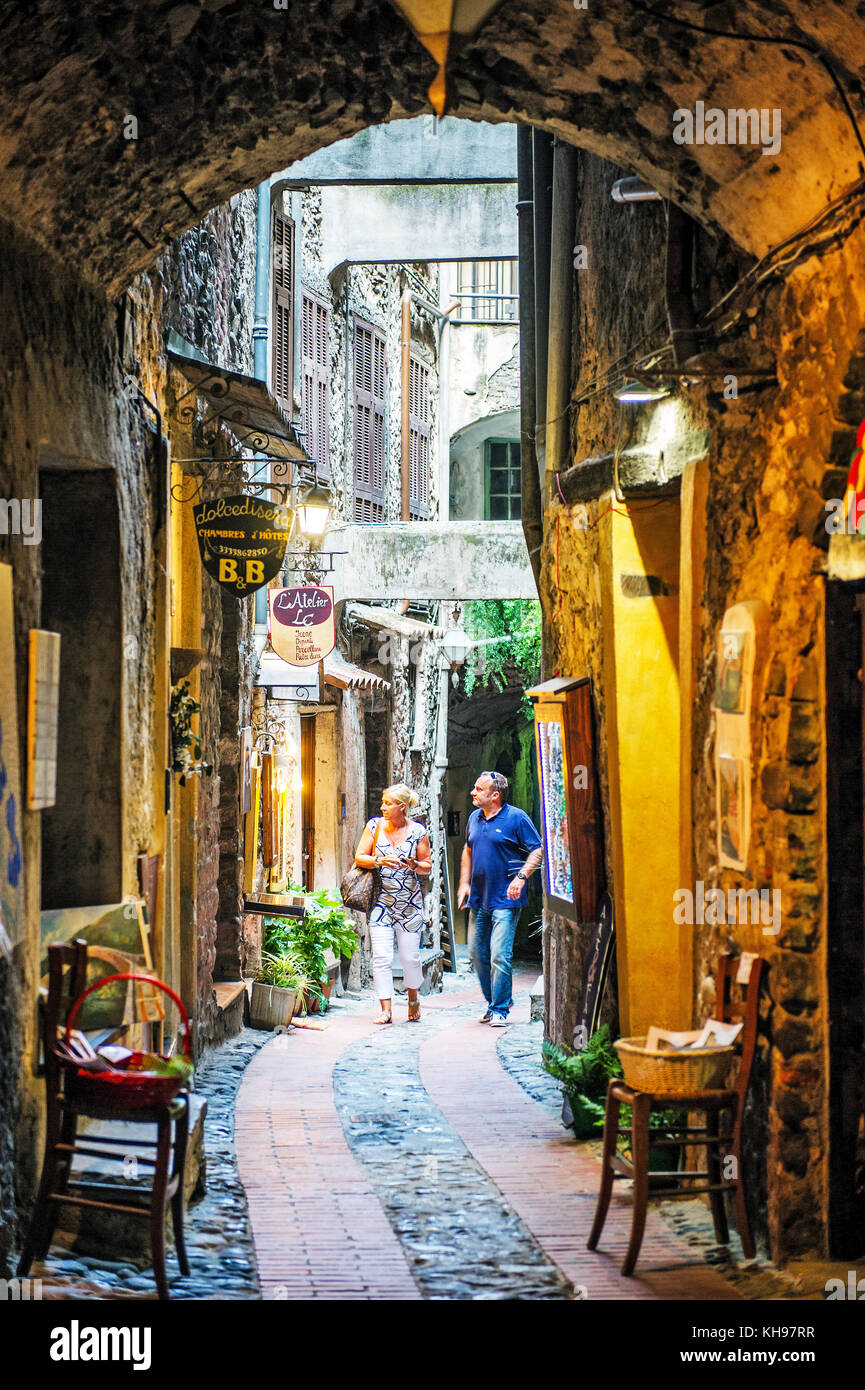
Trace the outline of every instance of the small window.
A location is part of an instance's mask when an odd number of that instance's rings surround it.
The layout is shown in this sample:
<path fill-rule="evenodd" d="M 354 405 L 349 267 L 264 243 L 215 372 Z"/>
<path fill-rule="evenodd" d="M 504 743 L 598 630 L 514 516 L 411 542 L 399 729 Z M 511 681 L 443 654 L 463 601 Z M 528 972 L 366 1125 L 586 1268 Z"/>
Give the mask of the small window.
<path fill-rule="evenodd" d="M 488 439 L 485 444 L 485 516 L 487 520 L 521 520 L 521 489 L 520 444 L 518 440 Z"/>
<path fill-rule="evenodd" d="M 457 264 L 456 296 L 460 302 L 459 317 L 464 320 L 472 320 L 493 323 L 505 323 L 518 321 L 519 315 L 518 261 L 514 260 L 481 261 L 461 262 Z"/>

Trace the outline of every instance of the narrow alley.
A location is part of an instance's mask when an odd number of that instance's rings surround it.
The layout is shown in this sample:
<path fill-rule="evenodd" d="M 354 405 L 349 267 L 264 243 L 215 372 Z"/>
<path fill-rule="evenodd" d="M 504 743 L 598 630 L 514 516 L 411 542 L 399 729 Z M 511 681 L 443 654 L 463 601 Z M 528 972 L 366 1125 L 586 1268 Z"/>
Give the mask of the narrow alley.
<path fill-rule="evenodd" d="M 28 1305 L 44 1362 L 123 1361 L 164 1378 L 203 1345 L 217 1372 L 223 1331 L 270 1366 L 274 1327 L 318 1371 L 319 1341 L 306 1343 L 306 1305 L 402 1303 L 570 1304 L 625 1376 L 642 1370 L 648 1328 L 660 1371 L 690 1360 L 819 1363 L 843 1318 L 825 1305 L 865 1298 L 865 5 L 818 0 L 209 0 L 4 0 L 0 137 L 0 1304 Z"/>

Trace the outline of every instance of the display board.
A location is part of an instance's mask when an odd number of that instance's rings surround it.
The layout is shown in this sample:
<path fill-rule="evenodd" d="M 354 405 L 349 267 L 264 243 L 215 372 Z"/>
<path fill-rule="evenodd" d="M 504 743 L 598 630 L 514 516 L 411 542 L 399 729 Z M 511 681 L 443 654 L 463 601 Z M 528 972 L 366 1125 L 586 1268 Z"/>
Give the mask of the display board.
<path fill-rule="evenodd" d="M 593 924 L 599 896 L 605 885 L 601 804 L 597 778 L 594 739 L 591 683 L 588 678 L 557 678 L 527 691 L 534 708 L 544 856 L 543 873 L 546 900 L 551 909 L 571 921 Z"/>
<path fill-rule="evenodd" d="M 12 568 L 0 563 L 0 953 L 10 956 L 15 943 L 19 940 L 23 922 L 23 862 L 21 816 L 22 803 L 20 778 L 13 603 Z"/>

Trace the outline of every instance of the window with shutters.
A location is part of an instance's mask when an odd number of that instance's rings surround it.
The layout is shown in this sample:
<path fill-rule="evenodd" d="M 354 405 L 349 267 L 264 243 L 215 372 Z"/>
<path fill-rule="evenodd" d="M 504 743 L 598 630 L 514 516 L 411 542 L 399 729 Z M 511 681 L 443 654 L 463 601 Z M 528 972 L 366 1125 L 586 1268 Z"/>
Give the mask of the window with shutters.
<path fill-rule="evenodd" d="M 304 446 L 310 457 L 316 461 L 317 477 L 327 479 L 330 475 L 329 445 L 330 441 L 329 407 L 330 363 L 329 348 L 329 310 L 325 303 L 305 290 L 302 296 L 302 357 Z"/>
<path fill-rule="evenodd" d="M 409 514 L 412 519 L 429 519 L 430 464 L 430 371 L 424 364 L 412 356 L 409 365 Z"/>
<path fill-rule="evenodd" d="M 385 419 L 386 375 L 386 349 L 383 335 L 367 323 L 354 318 L 354 521 L 362 523 L 380 523 L 386 521 L 386 442 Z"/>
<path fill-rule="evenodd" d="M 293 412 L 293 345 L 294 329 L 293 306 L 294 270 L 294 222 L 278 213 L 274 217 L 272 240 L 273 317 L 272 324 L 272 389 L 274 395 L 290 416 Z"/>

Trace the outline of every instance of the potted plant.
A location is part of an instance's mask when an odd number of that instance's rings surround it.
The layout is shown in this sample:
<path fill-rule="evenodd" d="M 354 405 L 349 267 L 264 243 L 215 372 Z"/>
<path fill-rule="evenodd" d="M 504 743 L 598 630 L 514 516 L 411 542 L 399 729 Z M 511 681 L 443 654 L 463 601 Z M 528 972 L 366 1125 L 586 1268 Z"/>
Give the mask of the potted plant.
<path fill-rule="evenodd" d="M 253 983 L 250 1013 L 250 1020 L 253 1027 L 269 1029 L 288 1026 L 294 1014 L 302 1010 L 304 993 L 309 983 L 296 952 L 286 945 L 274 951 L 263 951 L 261 967 Z"/>
<path fill-rule="evenodd" d="M 331 971 L 335 974 L 341 954 L 349 956 L 357 949 L 358 940 L 353 921 L 339 898 L 329 889 L 307 894 L 301 889 L 290 888 L 304 896 L 306 909 L 303 921 L 271 917 L 265 919 L 264 947 L 266 951 L 289 949 L 294 953 L 308 979 L 303 998 L 309 1012 L 325 1011 L 333 982 Z M 326 951 L 332 951 L 337 956 L 337 966 L 327 966 Z"/>
<path fill-rule="evenodd" d="M 623 1077 L 621 1064 L 612 1044 L 609 1027 L 605 1024 L 600 1027 L 581 1051 L 577 1052 L 547 1042 L 543 1044 L 543 1064 L 546 1070 L 558 1080 L 570 1103 L 575 1137 L 600 1139 L 603 1134 L 606 1094 L 610 1077 Z M 679 1111 L 669 1110 L 652 1111 L 649 1121 L 650 1127 L 660 1137 L 668 1137 L 670 1124 L 679 1117 Z M 649 1171 L 669 1171 L 671 1147 L 657 1144 L 649 1146 Z M 631 1107 L 621 1106 L 619 1126 L 624 1127 L 630 1123 Z M 678 1148 L 678 1161 L 680 1166 L 683 1150 Z M 666 1180 L 660 1179 L 660 1185 L 665 1185 Z"/>

